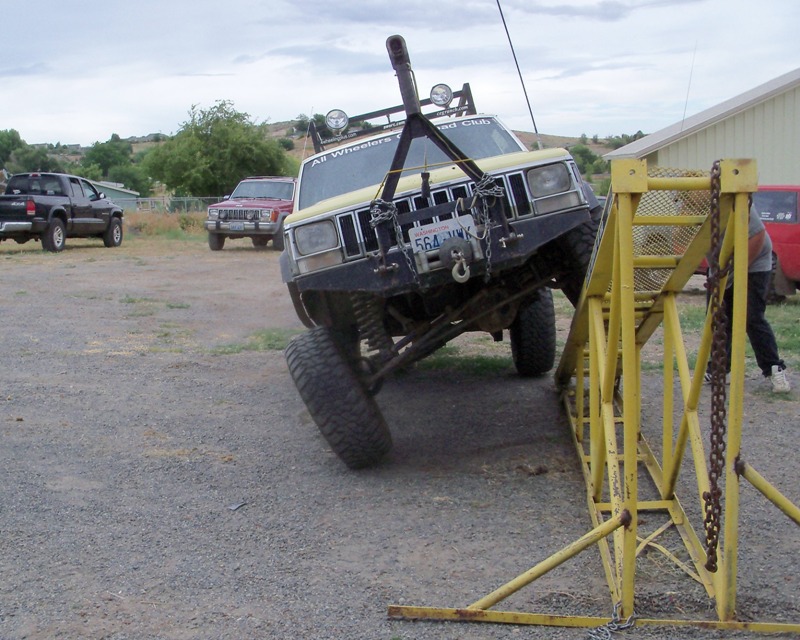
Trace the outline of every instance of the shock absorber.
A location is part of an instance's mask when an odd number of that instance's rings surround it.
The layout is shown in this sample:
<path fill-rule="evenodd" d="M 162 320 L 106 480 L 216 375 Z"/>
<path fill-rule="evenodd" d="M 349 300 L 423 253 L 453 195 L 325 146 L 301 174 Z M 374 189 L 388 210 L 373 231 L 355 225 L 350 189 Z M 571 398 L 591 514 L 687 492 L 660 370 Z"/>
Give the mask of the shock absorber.
<path fill-rule="evenodd" d="M 383 324 L 382 303 L 381 299 L 367 293 L 357 292 L 351 295 L 353 309 L 362 338 L 366 341 L 369 352 L 377 352 L 381 359 L 388 357 L 394 345 Z"/>

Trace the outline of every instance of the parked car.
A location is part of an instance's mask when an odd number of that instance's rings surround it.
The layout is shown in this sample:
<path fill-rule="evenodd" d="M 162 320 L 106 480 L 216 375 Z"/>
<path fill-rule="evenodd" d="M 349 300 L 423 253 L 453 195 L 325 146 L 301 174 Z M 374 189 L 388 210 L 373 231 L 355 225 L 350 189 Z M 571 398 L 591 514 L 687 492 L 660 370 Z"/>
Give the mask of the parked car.
<path fill-rule="evenodd" d="M 794 295 L 800 282 L 800 222 L 798 221 L 800 193 L 800 186 L 782 185 L 762 185 L 753 196 L 753 205 L 761 218 L 773 244 L 773 277 L 768 298 L 769 303 L 781 302 L 788 295 Z M 708 263 L 704 258 L 696 273 L 704 275 L 708 272 Z"/>
<path fill-rule="evenodd" d="M 223 201 L 209 206 L 205 226 L 208 232 L 208 241 L 211 251 L 217 251 L 223 248 L 226 238 L 250 237 L 255 248 L 265 247 L 271 239 L 275 250 L 282 251 L 284 247 L 283 238 L 283 220 L 293 209 L 296 179 L 291 177 L 261 176 L 244 178 L 229 196 L 225 196 Z"/>
<path fill-rule="evenodd" d="M 753 198 L 753 204 L 760 215 L 773 243 L 773 267 L 774 271 L 772 300 L 777 301 L 788 295 L 795 295 L 800 278 L 800 224 L 798 220 L 800 193 L 800 186 L 778 185 L 760 186 Z"/>
<path fill-rule="evenodd" d="M 106 247 L 119 247 L 123 238 L 123 210 L 95 188 L 93 184 L 84 178 L 67 174 L 34 172 L 13 175 L 9 178 L 4 195 L 0 196 L 0 242 L 11 239 L 20 244 L 33 240 L 40 241 L 43 249 L 52 252 L 61 252 L 64 248 L 66 238 L 78 237 L 82 238 L 93 237 L 101 238 Z"/>

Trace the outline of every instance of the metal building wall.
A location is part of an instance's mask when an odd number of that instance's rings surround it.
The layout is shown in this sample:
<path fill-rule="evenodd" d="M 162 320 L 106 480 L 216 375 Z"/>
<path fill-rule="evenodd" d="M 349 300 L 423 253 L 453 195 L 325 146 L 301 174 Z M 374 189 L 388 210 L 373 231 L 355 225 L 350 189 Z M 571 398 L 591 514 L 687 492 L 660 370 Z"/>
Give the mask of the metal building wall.
<path fill-rule="evenodd" d="M 756 158 L 758 165 L 760 184 L 800 184 L 800 86 L 790 90 L 740 112 L 646 156 L 647 162 L 665 167 L 686 168 L 710 168 L 714 161 L 721 158 Z"/>

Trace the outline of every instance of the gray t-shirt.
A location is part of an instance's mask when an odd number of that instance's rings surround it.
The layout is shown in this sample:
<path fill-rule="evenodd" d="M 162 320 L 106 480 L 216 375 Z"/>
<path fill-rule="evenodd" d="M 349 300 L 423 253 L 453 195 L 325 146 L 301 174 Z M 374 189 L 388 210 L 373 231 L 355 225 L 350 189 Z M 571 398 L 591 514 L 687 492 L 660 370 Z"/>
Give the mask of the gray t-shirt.
<path fill-rule="evenodd" d="M 765 233 L 764 238 L 764 242 L 760 252 L 749 266 L 748 272 L 763 272 L 772 270 L 772 243 L 769 234 Z M 764 226 L 759 214 L 754 207 L 750 207 L 748 238 L 750 238 L 766 228 Z"/>

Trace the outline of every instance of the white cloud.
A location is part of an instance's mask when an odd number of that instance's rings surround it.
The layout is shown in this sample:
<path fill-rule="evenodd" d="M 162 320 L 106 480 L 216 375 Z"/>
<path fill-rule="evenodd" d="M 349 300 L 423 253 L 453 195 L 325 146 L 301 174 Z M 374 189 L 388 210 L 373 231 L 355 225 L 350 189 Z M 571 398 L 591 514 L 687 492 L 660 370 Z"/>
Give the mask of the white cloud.
<path fill-rule="evenodd" d="M 190 6 L 172 2 L 110 3 L 90 0 L 74 3 L 45 0 L 37 4 L 37 30 L 43 35 L 30 47 L 30 30 L 5 30 L 0 67 L 4 98 L 0 107 L 0 129 L 16 129 L 27 142 L 90 143 L 107 140 L 114 132 L 122 136 L 177 132 L 193 104 L 207 109 L 218 100 L 228 100 L 255 119 L 277 122 L 339 106 L 353 113 L 399 104 L 400 98 L 385 47 L 385 38 L 397 32 L 405 37 L 421 93 L 442 80 L 456 87 L 469 81 L 479 109 L 497 114 L 515 129 L 533 129 L 496 2 L 484 0 L 443 0 L 439 2 L 371 0 L 347 5 L 319 0 L 257 2 L 253 0 L 197 1 Z M 800 20 L 800 2 L 782 0 L 754 3 L 749 0 L 500 0 L 540 132 L 564 135 L 652 132 L 749 89 L 800 66 L 795 30 Z"/>

